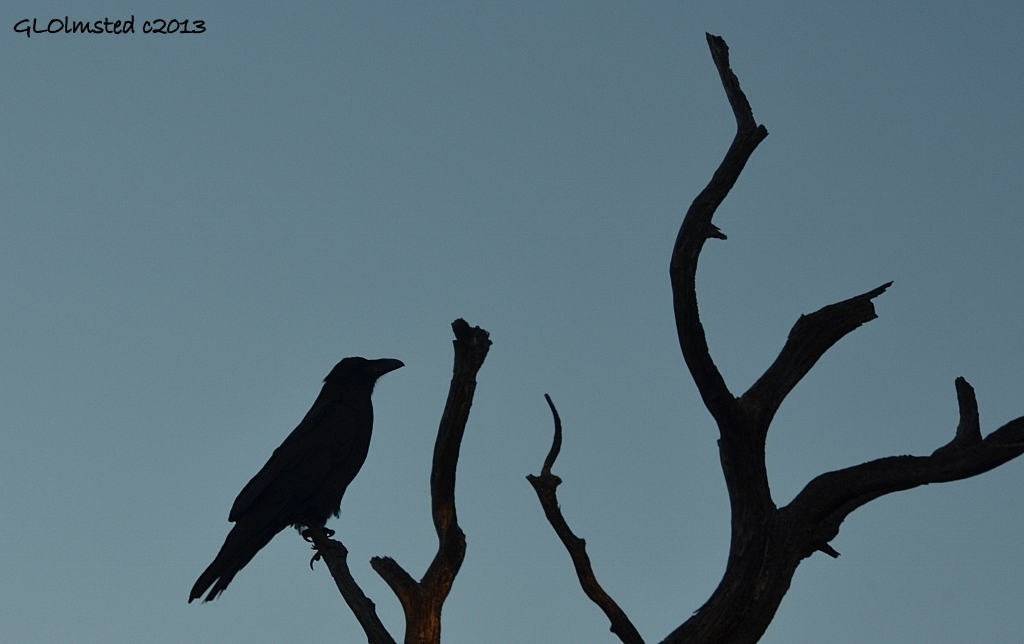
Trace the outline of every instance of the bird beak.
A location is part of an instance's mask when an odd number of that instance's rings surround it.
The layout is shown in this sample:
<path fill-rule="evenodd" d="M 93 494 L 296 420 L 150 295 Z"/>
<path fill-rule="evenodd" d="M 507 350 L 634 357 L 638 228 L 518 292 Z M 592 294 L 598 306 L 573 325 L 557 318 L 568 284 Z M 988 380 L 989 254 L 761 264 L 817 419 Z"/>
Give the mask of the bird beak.
<path fill-rule="evenodd" d="M 387 358 L 368 361 L 366 369 L 367 373 L 371 374 L 374 378 L 378 378 L 390 372 L 399 369 L 405 365 L 401 360 Z"/>

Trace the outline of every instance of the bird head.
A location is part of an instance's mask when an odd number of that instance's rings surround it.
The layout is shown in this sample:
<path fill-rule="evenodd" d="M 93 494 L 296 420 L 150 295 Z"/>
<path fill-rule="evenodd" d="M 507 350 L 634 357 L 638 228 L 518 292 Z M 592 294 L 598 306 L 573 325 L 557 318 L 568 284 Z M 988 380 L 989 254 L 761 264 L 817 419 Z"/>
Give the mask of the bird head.
<path fill-rule="evenodd" d="M 348 357 L 339 362 L 323 381 L 327 387 L 333 385 L 345 388 L 372 388 L 378 378 L 405 365 L 402 361 L 389 358 L 370 360 L 360 357 Z"/>

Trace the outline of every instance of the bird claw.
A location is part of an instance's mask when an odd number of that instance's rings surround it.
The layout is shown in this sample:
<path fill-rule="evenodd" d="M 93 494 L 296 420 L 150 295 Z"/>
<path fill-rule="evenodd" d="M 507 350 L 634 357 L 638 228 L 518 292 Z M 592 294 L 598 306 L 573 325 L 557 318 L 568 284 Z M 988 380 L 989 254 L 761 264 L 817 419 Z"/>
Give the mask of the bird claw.
<path fill-rule="evenodd" d="M 310 533 L 309 527 L 305 529 L 300 531 L 300 535 L 301 535 L 303 539 L 310 543 L 314 542 Z M 334 536 L 335 532 L 334 530 L 324 527 L 322 527 L 323 532 L 328 539 Z"/>
<path fill-rule="evenodd" d="M 311 549 L 318 550 L 311 559 L 309 563 L 311 571 L 313 569 L 314 563 L 322 559 L 322 555 L 314 544 Z M 309 528 L 307 528 L 299 532 L 303 539 L 310 543 L 313 543 L 311 532 Z M 334 536 L 335 531 L 324 526 L 320 528 L 323 530 L 325 536 L 329 539 Z"/>

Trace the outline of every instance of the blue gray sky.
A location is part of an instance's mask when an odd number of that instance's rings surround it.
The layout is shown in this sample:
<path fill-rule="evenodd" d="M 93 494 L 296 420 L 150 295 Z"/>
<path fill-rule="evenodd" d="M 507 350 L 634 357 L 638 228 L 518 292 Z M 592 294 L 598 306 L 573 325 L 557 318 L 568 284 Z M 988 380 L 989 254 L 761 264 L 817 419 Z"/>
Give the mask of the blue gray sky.
<path fill-rule="evenodd" d="M 557 472 L 563 511 L 588 544 L 599 577 L 649 641 L 657 641 L 704 603 L 723 573 L 728 544 L 728 501 L 717 458 L 716 430 L 686 371 L 675 340 L 668 279 L 668 255 L 683 213 L 724 155 L 735 126 L 704 40 L 705 30 L 724 36 L 756 117 L 770 132 L 714 221 L 730 236 L 704 247 L 697 291 L 712 353 L 734 392 L 743 392 L 774 358 L 798 315 L 895 280 L 876 303 L 879 318 L 839 342 L 788 398 L 769 435 L 769 474 L 779 505 L 820 472 L 891 454 L 927 454 L 950 439 L 958 420 L 953 378 L 963 375 L 977 388 L 984 433 L 1024 413 L 1022 223 L 1024 8 L 1016 2 L 469 3 L 189 2 L 10 2 L 0 10 L 3 123 L 0 127 L 0 428 L 0 640 L 38 642 L 365 641 L 323 567 L 309 571 L 310 550 L 292 530 L 278 536 L 212 605 L 186 605 L 188 589 L 222 544 L 232 499 L 307 410 L 329 368 L 346 355 L 401 358 L 408 366 L 378 383 L 372 452 L 332 525 L 349 548 L 353 572 L 398 638 L 402 632 L 400 606 L 366 561 L 390 554 L 418 578 L 434 553 L 427 484 L 430 454 L 451 371 L 451 321 L 459 316 L 492 332 L 493 348 L 483 369 L 458 471 L 458 504 L 470 548 L 444 612 L 445 642 L 614 642 L 603 616 L 585 597 L 524 476 L 538 472 L 552 436 L 544 392 L 559 404 L 567 433 Z M 839 560 L 817 554 L 803 564 L 764 642 L 1018 642 L 1024 629 L 1023 461 L 980 477 L 883 498 L 850 516 L 834 543 Z M 20 19 L 135 19 L 135 34 L 20 34 L 13 29 Z M 144 20 L 205 20 L 204 34 L 143 35 Z"/>

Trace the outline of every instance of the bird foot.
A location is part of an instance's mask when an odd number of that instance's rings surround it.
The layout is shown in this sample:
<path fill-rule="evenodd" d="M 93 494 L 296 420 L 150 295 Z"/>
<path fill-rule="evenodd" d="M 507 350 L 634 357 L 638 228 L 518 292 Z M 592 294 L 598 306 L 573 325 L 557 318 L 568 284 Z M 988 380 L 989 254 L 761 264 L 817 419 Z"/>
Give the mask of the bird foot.
<path fill-rule="evenodd" d="M 310 532 L 309 528 L 300 531 L 300 534 L 305 541 L 312 543 L 313 541 Z M 329 538 L 333 537 L 336 531 L 325 527 L 321 527 L 326 537 Z"/>
<path fill-rule="evenodd" d="M 316 545 L 311 548 L 317 552 L 309 561 L 309 569 L 313 570 L 313 564 L 324 558 L 318 550 L 316 550 Z M 302 538 L 311 544 L 312 542 L 312 536 L 309 532 L 309 527 L 301 531 Z M 322 528 L 328 539 L 331 539 L 334 534 L 334 530 L 326 526 Z"/>

